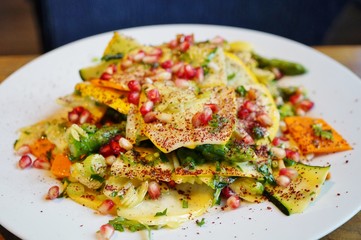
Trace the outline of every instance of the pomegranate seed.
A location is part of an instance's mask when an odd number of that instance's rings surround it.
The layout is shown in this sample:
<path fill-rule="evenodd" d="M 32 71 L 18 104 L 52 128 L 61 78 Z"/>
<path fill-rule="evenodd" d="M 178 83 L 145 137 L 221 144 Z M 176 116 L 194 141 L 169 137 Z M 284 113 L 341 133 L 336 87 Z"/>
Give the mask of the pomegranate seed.
<path fill-rule="evenodd" d="M 185 65 L 184 68 L 184 78 L 189 79 L 193 79 L 191 78 L 195 77 L 196 73 L 196 70 L 190 65 Z"/>
<path fill-rule="evenodd" d="M 33 167 L 39 169 L 49 170 L 51 166 L 51 164 L 46 160 L 40 159 L 36 159 L 33 163 Z"/>
<path fill-rule="evenodd" d="M 286 137 L 275 137 L 272 142 L 272 145 L 278 147 L 282 144 L 289 141 L 290 140 Z"/>
<path fill-rule="evenodd" d="M 273 67 L 271 70 L 275 76 L 275 80 L 277 80 L 281 79 L 284 75 L 280 70 L 281 69 Z"/>
<path fill-rule="evenodd" d="M 177 75 L 177 77 L 182 78 L 189 79 L 185 77 L 185 66 L 188 66 L 186 65 L 182 65 L 176 73 Z"/>
<path fill-rule="evenodd" d="M 149 182 L 148 189 L 148 194 L 150 198 L 154 200 L 159 198 L 161 194 L 160 189 L 160 187 L 158 183 L 154 181 L 150 181 L 152 182 Z"/>
<path fill-rule="evenodd" d="M 273 125 L 272 119 L 267 115 L 269 114 L 263 113 L 262 113 L 257 116 L 257 120 L 260 124 L 261 126 L 265 127 L 269 127 Z"/>
<path fill-rule="evenodd" d="M 141 49 L 138 53 L 133 56 L 133 60 L 137 62 L 138 62 L 142 61 L 145 56 L 144 50 L 143 52 Z"/>
<path fill-rule="evenodd" d="M 195 69 L 196 73 L 195 74 L 195 78 L 199 81 L 197 82 L 202 82 L 204 79 L 204 71 L 202 67 L 199 67 Z"/>
<path fill-rule="evenodd" d="M 314 102 L 311 101 L 307 99 L 304 99 L 306 100 L 302 100 L 299 104 L 299 107 L 306 112 L 310 111 L 313 107 L 314 106 Z"/>
<path fill-rule="evenodd" d="M 272 147 L 271 150 L 272 154 L 278 159 L 282 159 L 285 158 L 286 154 L 285 150 L 282 148 L 276 147 Z"/>
<path fill-rule="evenodd" d="M 119 144 L 118 140 L 112 139 L 109 143 L 110 146 L 112 151 L 112 155 L 118 156 L 121 152 L 125 152 L 125 151 Z"/>
<path fill-rule="evenodd" d="M 157 113 L 152 111 L 147 113 L 143 116 L 143 119 L 145 123 L 149 123 L 153 122 L 157 120 Z"/>
<path fill-rule="evenodd" d="M 164 62 L 161 64 L 161 67 L 165 69 L 169 69 L 172 68 L 173 64 L 172 60 L 168 60 Z"/>
<path fill-rule="evenodd" d="M 178 46 L 178 42 L 175 38 L 174 40 L 171 40 L 168 44 L 169 48 L 174 49 Z"/>
<path fill-rule="evenodd" d="M 297 93 L 296 91 L 296 93 L 290 96 L 289 101 L 291 103 L 294 105 L 299 102 L 303 99 L 303 95 L 301 93 Z"/>
<path fill-rule="evenodd" d="M 240 199 L 238 195 L 234 195 L 232 196 L 231 196 L 227 199 L 226 204 L 226 205 L 232 209 L 236 209 L 239 208 L 240 204 Z"/>
<path fill-rule="evenodd" d="M 188 80 L 177 78 L 174 82 L 176 86 L 180 88 L 185 89 L 190 87 L 190 82 Z"/>
<path fill-rule="evenodd" d="M 291 183 L 291 179 L 288 177 L 284 175 L 279 175 L 276 179 L 277 184 L 282 187 L 286 187 Z"/>
<path fill-rule="evenodd" d="M 135 105 L 138 105 L 139 104 L 140 94 L 140 93 L 136 91 L 131 91 L 133 92 L 129 92 L 127 98 L 129 103 L 131 103 Z"/>
<path fill-rule="evenodd" d="M 249 135 L 247 135 L 241 140 L 246 144 L 251 145 L 255 143 L 253 138 Z"/>
<path fill-rule="evenodd" d="M 156 56 L 160 57 L 163 53 L 162 49 L 158 48 L 154 48 L 150 50 L 147 54 L 151 56 Z"/>
<path fill-rule="evenodd" d="M 173 180 L 170 181 L 166 184 L 171 188 L 175 188 L 177 184 L 175 184 L 177 183 Z"/>
<path fill-rule="evenodd" d="M 237 115 L 238 117 L 238 118 L 242 119 L 246 119 L 250 114 L 251 113 L 248 109 L 241 107 L 240 108 Z"/>
<path fill-rule="evenodd" d="M 212 116 L 213 112 L 211 108 L 207 107 L 205 107 L 202 113 L 201 120 L 203 125 L 209 124 L 208 123 L 212 118 Z"/>
<path fill-rule="evenodd" d="M 159 58 L 159 57 L 155 55 L 151 55 L 149 56 L 144 56 L 142 60 L 144 63 L 151 64 L 158 62 Z"/>
<path fill-rule="evenodd" d="M 101 80 L 105 80 L 106 81 L 111 79 L 112 77 L 112 75 L 106 72 L 102 73 L 102 75 L 100 77 Z"/>
<path fill-rule="evenodd" d="M 296 109 L 296 115 L 299 116 L 304 116 L 306 113 L 302 108 L 298 107 Z"/>
<path fill-rule="evenodd" d="M 154 88 L 155 89 L 152 89 L 148 91 L 147 90 L 147 95 L 148 99 L 152 101 L 153 103 L 157 103 L 161 101 L 161 97 L 158 89 Z"/>
<path fill-rule="evenodd" d="M 144 102 L 141 107 L 140 110 L 140 112 L 143 116 L 148 113 L 153 109 L 154 105 L 155 104 L 151 101 L 146 101 L 148 102 Z"/>
<path fill-rule="evenodd" d="M 111 75 L 113 75 L 116 71 L 116 65 L 115 64 L 111 64 L 106 68 L 105 73 L 107 73 Z"/>
<path fill-rule="evenodd" d="M 113 152 L 111 146 L 109 144 L 105 144 L 107 145 L 103 145 L 99 150 L 99 152 L 103 157 L 107 158 L 106 157 L 113 155 Z"/>
<path fill-rule="evenodd" d="M 256 111 L 257 107 L 255 103 L 251 101 L 246 100 L 248 101 L 246 101 L 243 103 L 243 107 L 247 109 L 251 112 L 252 112 Z"/>
<path fill-rule="evenodd" d="M 141 90 L 141 86 L 139 82 L 140 81 L 134 80 L 130 80 L 132 81 L 129 81 L 127 85 L 128 85 L 129 90 L 132 91 L 139 92 Z"/>
<path fill-rule="evenodd" d="M 190 45 L 190 43 L 185 41 L 186 42 L 182 42 L 179 46 L 179 50 L 183 52 L 185 52 L 189 49 Z"/>
<path fill-rule="evenodd" d="M 286 154 L 286 158 L 290 159 L 296 162 L 299 162 L 300 158 L 300 156 L 298 152 L 291 150 L 286 148 L 285 150 Z"/>
<path fill-rule="evenodd" d="M 18 163 L 19 167 L 22 169 L 24 169 L 30 166 L 31 166 L 32 162 L 32 160 L 29 155 L 23 155 L 20 159 Z"/>
<path fill-rule="evenodd" d="M 26 154 L 30 153 L 30 149 L 29 145 L 25 144 L 21 146 L 16 152 L 17 155 L 22 156 Z"/>
<path fill-rule="evenodd" d="M 279 171 L 279 175 L 284 175 L 288 177 L 292 180 L 296 178 L 297 178 L 298 174 L 297 170 L 296 170 L 292 168 L 281 168 Z"/>
<path fill-rule="evenodd" d="M 79 119 L 79 123 L 82 124 L 88 122 L 90 122 L 90 119 L 91 115 L 89 111 L 88 110 L 84 110 L 80 115 Z"/>
<path fill-rule="evenodd" d="M 79 118 L 79 114 L 75 112 L 69 112 L 68 115 L 68 120 L 73 123 L 77 123 Z"/>
<path fill-rule="evenodd" d="M 221 194 L 222 192 L 222 196 L 228 199 L 230 197 L 236 194 L 235 193 L 229 186 L 227 186 L 223 188 Z"/>
<path fill-rule="evenodd" d="M 120 147 L 121 147 L 126 150 L 129 150 L 133 148 L 133 146 L 130 142 L 130 141 L 123 137 L 122 136 L 119 140 L 119 143 Z"/>
<path fill-rule="evenodd" d="M 102 214 L 106 214 L 110 213 L 110 212 L 113 208 L 115 205 L 115 204 L 112 200 L 108 199 L 107 199 L 105 200 L 104 200 L 98 208 L 98 211 Z"/>
<path fill-rule="evenodd" d="M 184 65 L 184 63 L 183 62 L 179 62 L 175 64 L 174 64 L 171 69 L 173 73 L 176 73 L 180 71 L 180 69 L 182 69 Z"/>
<path fill-rule="evenodd" d="M 220 37 L 221 36 L 217 36 L 215 37 L 209 42 L 219 45 L 224 43 L 224 38 Z"/>
<path fill-rule="evenodd" d="M 184 41 L 187 42 L 192 45 L 194 42 L 194 36 L 195 35 L 192 34 L 184 36 Z"/>
<path fill-rule="evenodd" d="M 49 188 L 46 199 L 51 200 L 55 199 L 59 197 L 59 187 L 57 186 L 51 186 L 53 187 Z"/>
<path fill-rule="evenodd" d="M 199 127 L 203 125 L 201 120 L 202 112 L 197 112 L 192 118 L 192 125 L 195 127 Z"/>
<path fill-rule="evenodd" d="M 109 240 L 112 236 L 113 235 L 115 230 L 113 226 L 110 224 L 105 224 L 101 226 L 99 231 L 96 234 L 97 240 Z"/>
<path fill-rule="evenodd" d="M 217 113 L 219 110 L 219 106 L 216 104 L 205 104 L 205 107 L 207 107 L 211 109 L 213 113 Z"/>

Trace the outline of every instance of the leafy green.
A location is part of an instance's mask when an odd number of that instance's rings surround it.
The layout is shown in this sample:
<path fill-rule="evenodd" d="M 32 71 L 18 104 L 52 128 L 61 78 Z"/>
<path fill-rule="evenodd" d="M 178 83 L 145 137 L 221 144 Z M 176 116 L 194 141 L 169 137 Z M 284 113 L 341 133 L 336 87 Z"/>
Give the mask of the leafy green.
<path fill-rule="evenodd" d="M 109 221 L 109 224 L 113 226 L 115 230 L 122 232 L 124 232 L 125 229 L 129 229 L 132 233 L 133 232 L 144 230 L 148 230 L 150 236 L 151 230 L 152 229 L 156 229 L 156 227 L 146 225 L 134 220 L 129 220 L 122 217 L 117 217 Z"/>
<path fill-rule="evenodd" d="M 201 221 L 197 220 L 196 219 L 196 224 L 200 227 L 204 225 L 205 223 L 205 218 L 202 218 Z"/>
<path fill-rule="evenodd" d="M 276 185 L 276 183 L 275 179 L 270 170 L 270 168 L 267 164 L 263 164 L 258 167 L 258 171 L 262 174 L 267 182 L 272 185 Z"/>
<path fill-rule="evenodd" d="M 333 141 L 333 134 L 331 130 L 325 130 L 322 128 L 322 124 L 313 124 L 312 127 L 313 131 L 315 135 L 315 136 L 320 137 L 324 139 L 331 140 Z"/>
<path fill-rule="evenodd" d="M 182 208 L 188 208 L 188 201 L 184 199 L 183 198 L 182 204 Z"/>
<path fill-rule="evenodd" d="M 119 59 L 123 58 L 123 54 L 122 53 L 118 53 L 116 54 L 112 54 L 104 55 L 101 59 L 101 60 L 106 61 L 117 59 Z"/>
<path fill-rule="evenodd" d="M 157 212 L 155 215 L 155 217 L 162 216 L 166 216 L 167 214 L 167 207 L 165 210 L 161 212 Z"/>
<path fill-rule="evenodd" d="M 258 140 L 264 138 L 265 134 L 265 130 L 263 128 L 259 127 L 254 127 L 252 130 L 253 135 L 256 140 Z"/>
<path fill-rule="evenodd" d="M 228 119 L 224 117 L 219 115 L 220 114 L 212 114 L 212 118 L 208 123 L 208 125 L 212 128 L 210 132 L 213 133 L 219 132 L 226 124 L 228 121 Z"/>
<path fill-rule="evenodd" d="M 238 86 L 235 91 L 237 92 L 235 93 L 238 93 L 241 97 L 245 97 L 246 96 L 248 91 L 247 91 L 243 85 L 239 86 Z"/>
<path fill-rule="evenodd" d="M 236 75 L 236 73 L 234 72 L 232 73 L 227 76 L 227 80 L 232 80 Z"/>

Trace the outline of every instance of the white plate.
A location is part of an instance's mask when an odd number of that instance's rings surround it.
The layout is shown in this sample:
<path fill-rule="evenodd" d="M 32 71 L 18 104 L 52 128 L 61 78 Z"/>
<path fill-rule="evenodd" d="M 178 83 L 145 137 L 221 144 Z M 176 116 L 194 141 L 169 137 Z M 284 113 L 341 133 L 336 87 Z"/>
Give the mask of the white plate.
<path fill-rule="evenodd" d="M 361 81 L 350 71 L 329 58 L 304 45 L 276 36 L 259 32 L 237 28 L 203 25 L 163 25 L 122 30 L 122 32 L 137 39 L 141 42 L 155 44 L 171 40 L 178 33 L 195 33 L 196 39 L 201 40 L 220 35 L 229 40 L 244 40 L 253 43 L 257 52 L 265 56 L 282 58 L 299 62 L 307 67 L 308 73 L 302 76 L 290 78 L 289 82 L 295 85 L 304 85 L 309 91 L 310 96 L 316 104 L 310 115 L 322 117 L 340 132 L 353 146 L 354 150 L 320 157 L 315 160 L 315 164 L 332 164 L 331 172 L 332 176 L 331 180 L 326 182 L 319 197 L 304 213 L 286 217 L 275 207 L 269 203 L 250 205 L 233 211 L 213 213 L 205 215 L 206 223 L 203 227 L 198 227 L 193 220 L 176 230 L 164 229 L 153 232 L 153 239 L 276 239 L 315 239 L 324 236 L 344 223 L 360 210 L 361 202 L 361 194 L 359 183 L 361 164 L 361 91 Z M 75 84 L 80 81 L 78 69 L 92 64 L 91 59 L 101 56 L 103 50 L 113 33 L 106 33 L 78 41 L 52 51 L 34 60 L 10 76 L 0 87 L 0 110 L 1 114 L 0 137 L 1 156 L 0 179 L 0 223 L 15 234 L 24 239 L 94 239 L 96 230 L 107 221 L 108 217 L 100 216 L 68 199 L 61 199 L 47 202 L 44 197 L 49 187 L 56 183 L 45 171 L 31 169 L 19 170 L 16 165 L 19 158 L 13 154 L 12 146 L 17 137 L 16 129 L 34 123 L 52 114 L 59 108 L 55 102 L 57 97 L 71 93 Z M 117 233 L 113 239 L 145 239 L 147 233 Z"/>

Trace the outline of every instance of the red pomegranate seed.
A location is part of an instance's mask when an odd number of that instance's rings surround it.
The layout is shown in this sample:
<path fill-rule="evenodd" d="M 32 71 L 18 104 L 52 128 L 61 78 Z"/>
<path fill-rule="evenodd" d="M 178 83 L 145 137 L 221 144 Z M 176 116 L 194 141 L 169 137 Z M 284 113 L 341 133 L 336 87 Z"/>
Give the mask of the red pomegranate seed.
<path fill-rule="evenodd" d="M 184 68 L 184 75 L 183 77 L 187 79 L 193 79 L 191 78 L 195 77 L 196 73 L 196 70 L 190 65 L 185 65 Z"/>
<path fill-rule="evenodd" d="M 39 159 L 40 158 L 36 159 L 33 163 L 33 167 L 39 169 L 49 170 L 51 166 L 51 165 L 47 160 Z"/>
<path fill-rule="evenodd" d="M 152 89 L 148 91 L 147 90 L 147 95 L 148 99 L 154 103 L 157 103 L 161 101 L 161 97 L 158 89 L 154 88 L 155 89 Z"/>
<path fill-rule="evenodd" d="M 148 194 L 150 198 L 154 200 L 159 198 L 161 194 L 160 190 L 160 186 L 157 182 L 153 181 L 151 181 L 150 183 L 149 181 L 148 190 Z"/>
<path fill-rule="evenodd" d="M 199 127 L 203 125 L 201 120 L 202 112 L 197 112 L 197 113 L 193 115 L 192 120 L 192 125 L 195 127 Z"/>
<path fill-rule="evenodd" d="M 179 45 L 179 50 L 183 52 L 185 52 L 189 49 L 190 45 L 190 43 L 185 41 L 183 42 Z"/>
<path fill-rule="evenodd" d="M 91 115 L 89 111 L 87 110 L 85 110 L 80 114 L 79 119 L 79 123 L 81 124 L 91 122 Z"/>
<path fill-rule="evenodd" d="M 234 195 L 232 196 L 231 196 L 227 199 L 226 204 L 226 205 L 232 209 L 236 209 L 239 208 L 240 204 L 240 199 L 238 195 Z"/>
<path fill-rule="evenodd" d="M 255 143 L 253 138 L 249 135 L 247 135 L 241 140 L 246 144 L 251 145 Z"/>
<path fill-rule="evenodd" d="M 313 107 L 314 106 L 314 102 L 311 101 L 307 99 L 302 100 L 299 104 L 299 107 L 306 112 L 310 111 Z"/>
<path fill-rule="evenodd" d="M 272 142 L 272 145 L 278 147 L 282 144 L 289 141 L 290 140 L 286 137 L 275 137 Z"/>
<path fill-rule="evenodd" d="M 279 171 L 279 175 L 284 175 L 288 177 L 292 180 L 296 178 L 297 178 L 298 174 L 297 170 L 296 170 L 292 168 L 281 168 Z"/>
<path fill-rule="evenodd" d="M 204 71 L 202 67 L 199 67 L 195 69 L 196 73 L 195 74 L 195 78 L 199 81 L 197 82 L 202 82 L 204 79 Z"/>
<path fill-rule="evenodd" d="M 285 148 L 287 149 L 285 149 L 286 153 L 286 158 L 289 159 L 290 159 L 296 162 L 299 162 L 300 158 L 300 156 L 298 152 Z"/>
<path fill-rule="evenodd" d="M 104 200 L 98 208 L 98 211 L 102 214 L 106 214 L 110 213 L 113 208 L 115 205 L 115 204 L 112 200 L 108 199 Z"/>
<path fill-rule="evenodd" d="M 299 102 L 303 99 L 303 95 L 300 93 L 297 92 L 295 93 L 294 94 L 290 96 L 289 101 L 291 103 L 294 105 Z"/>
<path fill-rule="evenodd" d="M 229 186 L 227 186 L 223 188 L 221 193 L 223 197 L 227 198 L 227 199 L 232 196 L 236 194 L 235 193 Z"/>
<path fill-rule="evenodd" d="M 49 188 L 46 199 L 51 200 L 58 198 L 60 193 L 59 188 L 58 186 L 51 186 L 53 187 Z"/>
<path fill-rule="evenodd" d="M 18 163 L 19 167 L 22 169 L 24 169 L 31 166 L 32 162 L 32 160 L 29 155 L 23 155 L 20 159 Z"/>
<path fill-rule="evenodd" d="M 151 101 L 146 101 L 148 102 L 144 102 L 140 108 L 140 112 L 143 116 L 152 110 L 154 106 L 154 103 Z"/>
<path fill-rule="evenodd" d="M 188 80 L 184 79 L 177 78 L 174 82 L 177 87 L 185 89 L 190 87 L 190 82 Z"/>
<path fill-rule="evenodd" d="M 177 183 L 173 180 L 170 181 L 166 184 L 171 188 L 175 188 L 177 184 L 175 184 Z"/>
<path fill-rule="evenodd" d="M 219 106 L 216 104 L 205 104 L 205 107 L 207 107 L 211 109 L 213 113 L 217 113 L 219 110 Z"/>
<path fill-rule="evenodd" d="M 276 179 L 276 181 L 279 186 L 286 187 L 291 183 L 291 179 L 288 177 L 284 175 L 279 175 Z"/>
<path fill-rule="evenodd" d="M 111 79 L 112 77 L 112 75 L 106 72 L 102 73 L 102 75 L 100 77 L 101 80 L 105 80 L 106 81 Z"/>
<path fill-rule="evenodd" d="M 132 81 L 129 81 L 127 85 L 130 91 L 134 91 L 139 92 L 141 90 L 141 86 L 139 82 L 140 81 L 134 80 L 130 80 Z"/>
<path fill-rule="evenodd" d="M 160 57 L 161 56 L 163 52 L 162 49 L 158 48 L 154 48 L 152 49 L 146 54 L 152 56 L 156 56 Z"/>
<path fill-rule="evenodd" d="M 131 103 L 135 105 L 138 105 L 139 104 L 140 94 L 138 91 L 131 91 L 133 92 L 129 92 L 127 98 L 129 103 Z"/>
<path fill-rule="evenodd" d="M 161 62 L 161 67 L 165 69 L 167 69 L 172 68 L 173 64 L 172 60 L 168 60 L 166 61 L 162 63 Z"/>
<path fill-rule="evenodd" d="M 247 109 L 251 112 L 256 111 L 257 109 L 257 107 L 255 103 L 251 101 L 246 100 L 248 101 L 246 101 L 243 103 L 243 107 Z"/>
<path fill-rule="evenodd" d="M 112 155 L 118 156 L 121 152 L 125 152 L 125 149 L 124 149 L 120 146 L 118 141 L 120 140 L 118 140 L 112 139 L 109 143 L 110 146 L 112 151 Z"/>
<path fill-rule="evenodd" d="M 106 157 L 113 155 L 113 152 L 111 146 L 109 144 L 105 144 L 107 145 L 103 145 L 99 150 L 99 152 L 103 157 L 107 158 Z"/>
<path fill-rule="evenodd" d="M 177 75 L 179 71 L 183 68 L 184 64 L 183 62 L 179 62 L 175 64 L 174 64 L 171 69 L 173 73 L 177 73 Z"/>
<path fill-rule="evenodd" d="M 157 116 L 156 112 L 151 111 L 151 112 L 146 113 L 143 117 L 143 119 L 145 123 L 149 123 L 153 122 L 157 120 Z"/>
<path fill-rule="evenodd" d="M 212 118 L 212 116 L 213 112 L 211 108 L 207 107 L 205 107 L 202 113 L 201 120 L 203 124 L 204 125 L 208 124 L 208 123 Z"/>
<path fill-rule="evenodd" d="M 117 68 L 116 70 L 116 65 L 115 64 L 111 64 L 106 68 L 105 73 L 107 73 L 111 75 L 112 75 L 116 72 Z"/>
<path fill-rule="evenodd" d="M 174 49 L 178 46 L 178 42 L 175 38 L 174 40 L 171 40 L 168 44 L 169 48 Z"/>
<path fill-rule="evenodd" d="M 159 56 L 155 55 L 151 55 L 147 56 L 144 56 L 142 59 L 143 62 L 148 64 L 152 64 L 158 62 L 159 58 Z"/>
<path fill-rule="evenodd" d="M 243 107 L 240 107 L 240 108 L 237 115 L 238 117 L 238 118 L 242 119 L 246 119 L 250 114 L 251 112 L 247 109 Z"/>
<path fill-rule="evenodd" d="M 194 36 L 195 35 L 192 34 L 184 36 L 184 41 L 187 42 L 192 45 L 194 42 Z"/>
<path fill-rule="evenodd" d="M 22 156 L 26 154 L 30 153 L 30 149 L 29 145 L 25 144 L 21 146 L 16 152 L 17 155 Z"/>
<path fill-rule="evenodd" d="M 79 119 L 79 114 L 74 112 L 69 112 L 68 115 L 68 120 L 73 123 L 77 123 Z"/>
<path fill-rule="evenodd" d="M 110 224 L 105 224 L 101 226 L 99 232 L 98 230 L 96 234 L 97 240 L 109 240 L 112 236 L 113 235 L 115 230 L 113 226 Z"/>
<path fill-rule="evenodd" d="M 269 127 L 273 125 L 272 119 L 270 118 L 268 114 L 264 113 L 260 113 L 262 114 L 257 115 L 257 120 L 260 124 L 261 126 L 265 127 Z"/>
<path fill-rule="evenodd" d="M 138 52 L 138 53 L 133 56 L 133 60 L 137 62 L 138 62 L 142 61 L 145 56 L 145 52 L 141 50 Z"/>

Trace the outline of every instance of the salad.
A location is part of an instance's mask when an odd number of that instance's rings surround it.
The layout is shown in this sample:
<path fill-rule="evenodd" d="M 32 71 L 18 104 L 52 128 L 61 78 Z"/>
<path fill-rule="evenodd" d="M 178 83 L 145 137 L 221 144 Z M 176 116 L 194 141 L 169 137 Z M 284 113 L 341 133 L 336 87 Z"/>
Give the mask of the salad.
<path fill-rule="evenodd" d="M 314 166 L 309 162 L 318 154 L 330 153 L 352 149 L 346 140 L 322 119 L 304 116 L 315 106 L 302 87 L 283 87 L 278 81 L 292 81 L 292 75 L 305 74 L 306 70 L 302 65 L 284 60 L 266 58 L 258 54 L 248 42 L 228 42 L 221 37 L 201 42 L 196 42 L 193 35 L 178 34 L 175 39 L 158 46 L 146 46 L 115 32 L 97 65 L 80 69 L 79 73 L 83 81 L 76 85 L 73 93 L 58 99 L 59 104 L 64 105 L 63 110 L 51 118 L 21 129 L 19 138 L 14 144 L 15 152 L 21 156 L 18 164 L 21 169 L 32 167 L 48 170 L 59 180 L 59 186 L 52 186 L 46 195 L 49 200 L 62 197 L 69 198 L 102 214 L 113 215 L 113 219 L 101 226 L 97 234 L 98 239 L 109 239 L 115 230 L 124 231 L 152 230 L 164 227 L 176 228 L 186 221 L 197 219 L 215 205 L 221 205 L 223 210 L 238 209 L 242 201 L 257 203 L 269 200 L 286 215 L 302 213 L 317 196 L 324 181 L 330 177 L 330 166 Z M 196 223 L 201 226 L 204 222 L 203 218 Z"/>

